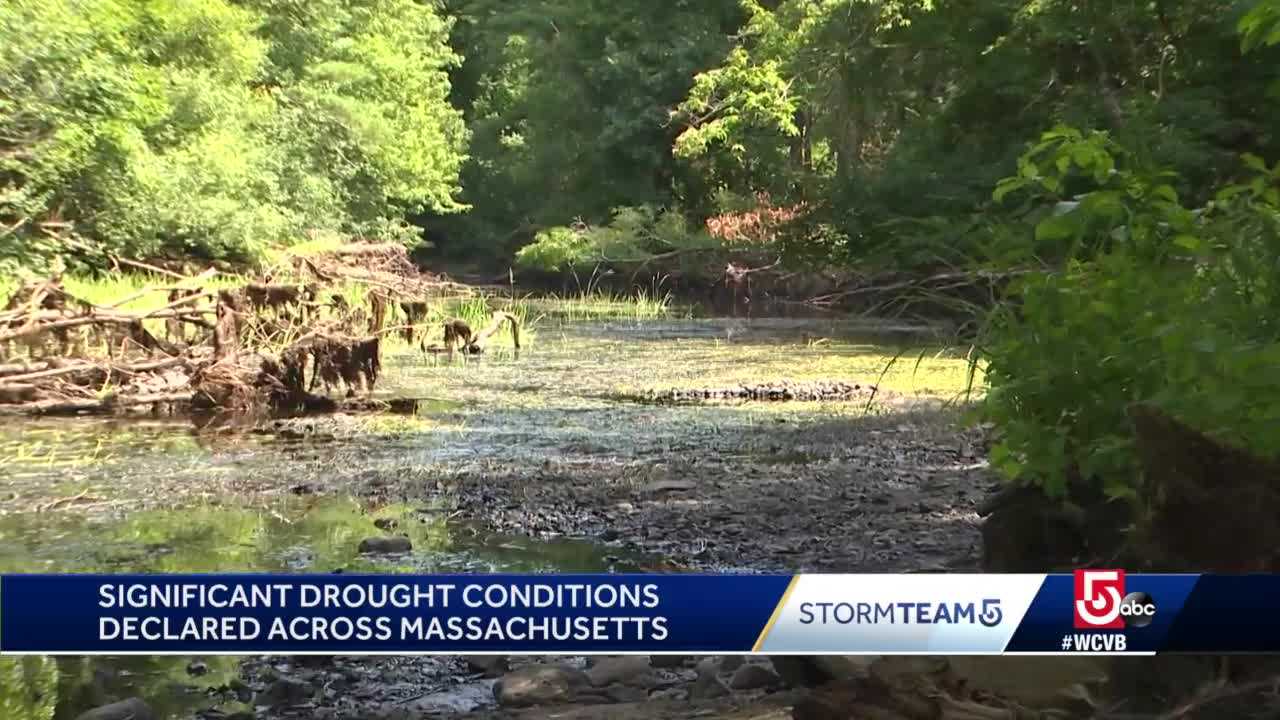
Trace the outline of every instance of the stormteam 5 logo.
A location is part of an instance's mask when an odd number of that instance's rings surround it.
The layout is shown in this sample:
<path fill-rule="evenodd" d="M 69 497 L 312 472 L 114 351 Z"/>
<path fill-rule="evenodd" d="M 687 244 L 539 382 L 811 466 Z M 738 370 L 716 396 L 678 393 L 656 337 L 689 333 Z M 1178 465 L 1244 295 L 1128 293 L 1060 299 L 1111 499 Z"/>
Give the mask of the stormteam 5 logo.
<path fill-rule="evenodd" d="M 1074 628 L 1079 629 L 1123 629 L 1127 627 L 1145 627 L 1151 623 L 1157 609 L 1151 597 L 1143 592 L 1125 593 L 1125 572 L 1121 570 L 1075 570 L 1074 575 Z"/>

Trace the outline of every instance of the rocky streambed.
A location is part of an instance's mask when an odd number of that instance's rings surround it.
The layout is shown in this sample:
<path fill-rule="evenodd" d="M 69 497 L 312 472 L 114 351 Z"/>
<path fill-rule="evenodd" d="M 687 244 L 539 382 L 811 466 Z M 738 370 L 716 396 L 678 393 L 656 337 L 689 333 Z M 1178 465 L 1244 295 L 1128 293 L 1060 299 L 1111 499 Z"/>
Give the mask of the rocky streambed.
<path fill-rule="evenodd" d="M 344 415 L 273 422 L 203 424 L 42 421 L 0 431 L 8 474 L 0 477 L 0 570 L 405 572 L 552 571 L 783 571 L 904 572 L 976 570 L 980 552 L 978 508 L 991 488 L 981 432 L 961 429 L 947 402 L 963 392 L 967 376 L 964 360 L 941 357 L 890 367 L 885 362 L 903 354 L 832 322 L 728 321 L 537 326 L 521 358 L 495 355 L 453 364 L 417 357 L 390 358 L 384 370 L 383 397 L 421 398 L 410 415 Z M 1026 700 L 998 687 L 974 696 L 976 671 L 953 663 L 902 666 L 891 660 L 793 662 L 771 658 L 452 658 L 454 657 L 76 659 L 56 662 L 52 690 L 13 698 L 33 716 L 67 718 L 137 696 L 157 719 L 541 717 L 781 718 L 843 705 L 808 686 L 837 677 L 860 692 L 867 717 L 963 717 L 949 701 L 999 708 L 1058 703 L 1053 697 Z M 636 397 L 667 387 L 706 396 L 706 388 L 723 388 L 728 402 L 636 402 Z M 1079 681 L 1078 675 L 1024 686 L 1059 688 Z"/>

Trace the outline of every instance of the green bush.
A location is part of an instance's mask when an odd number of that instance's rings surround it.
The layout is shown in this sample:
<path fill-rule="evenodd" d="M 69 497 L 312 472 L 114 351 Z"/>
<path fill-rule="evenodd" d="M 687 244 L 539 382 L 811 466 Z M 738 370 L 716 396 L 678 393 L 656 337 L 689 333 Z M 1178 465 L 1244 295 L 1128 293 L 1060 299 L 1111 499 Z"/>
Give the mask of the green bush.
<path fill-rule="evenodd" d="M 86 247 L 129 257 L 171 255 L 248 260 L 260 257 L 266 248 L 299 242 L 318 232 L 403 241 L 412 237 L 402 220 L 407 209 L 453 212 L 462 208 L 454 199 L 466 136 L 460 115 L 448 102 L 448 68 L 458 61 L 447 45 L 450 24 L 433 7 L 410 0 L 320 0 L 301 4 L 279 0 L 8 0 L 0 5 L 0 265 L 37 264 L 72 247 L 85 260 Z M 52 241 L 50 230 L 71 243 Z"/>
<path fill-rule="evenodd" d="M 990 387 L 982 413 L 999 427 L 999 440 L 992 453 L 993 464 L 1012 480 L 1041 486 L 1051 496 L 1064 497 L 1075 471 L 1114 497 L 1133 497 L 1140 478 L 1125 406 L 1134 401 L 1152 402 L 1197 427 L 1266 456 L 1280 451 L 1280 164 L 1270 169 L 1257 158 L 1245 157 L 1249 181 L 1224 188 L 1208 206 L 1194 211 L 1180 205 L 1166 173 L 1145 172 L 1105 136 L 1059 128 L 1021 159 L 1019 176 L 1002 182 L 996 196 L 1024 195 L 1030 204 L 1058 208 L 1035 223 L 1035 247 L 1068 257 L 1060 270 L 1028 274 L 1013 290 L 1011 300 L 994 311 L 982 342 Z M 1093 185 L 1087 192 L 1063 196 L 1083 184 Z"/>
<path fill-rule="evenodd" d="M 679 256 L 722 247 L 720 243 L 702 230 L 693 228 L 678 210 L 639 206 L 615 208 L 610 224 L 596 227 L 581 226 L 551 228 L 537 234 L 534 242 L 520 249 L 516 255 L 516 262 L 525 267 L 557 271 L 586 266 L 604 265 L 637 266 L 661 257 L 673 260 Z"/>

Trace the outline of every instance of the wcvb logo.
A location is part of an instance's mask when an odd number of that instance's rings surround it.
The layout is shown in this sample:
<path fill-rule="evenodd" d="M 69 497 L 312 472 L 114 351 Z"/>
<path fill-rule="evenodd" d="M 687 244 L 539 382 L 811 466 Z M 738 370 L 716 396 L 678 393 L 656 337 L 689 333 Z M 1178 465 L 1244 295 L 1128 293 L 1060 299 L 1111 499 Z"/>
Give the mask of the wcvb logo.
<path fill-rule="evenodd" d="M 1074 570 L 1074 628 L 1079 629 L 1123 629 L 1127 623 L 1121 615 L 1121 607 L 1124 596 L 1125 582 L 1123 570 Z"/>

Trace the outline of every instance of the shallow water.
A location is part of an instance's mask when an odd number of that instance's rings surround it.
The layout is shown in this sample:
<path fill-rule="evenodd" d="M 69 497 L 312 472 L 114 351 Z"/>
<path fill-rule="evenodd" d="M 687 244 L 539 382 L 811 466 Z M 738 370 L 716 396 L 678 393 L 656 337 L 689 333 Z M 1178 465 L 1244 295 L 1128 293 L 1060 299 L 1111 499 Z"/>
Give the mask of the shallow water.
<path fill-rule="evenodd" d="M 940 398 L 954 397 L 968 382 L 964 360 L 913 350 L 928 341 L 921 329 L 810 319 L 563 322 L 536 322 L 522 352 L 500 347 L 458 363 L 404 353 L 387 357 L 378 396 L 422 398 L 413 416 L 360 416 L 333 426 L 328 418 L 290 426 L 287 432 L 262 433 L 240 423 L 56 419 L 16 422 L 0 428 L 0 572 L 388 571 L 392 572 L 597 571 L 642 569 L 647 561 L 586 538 L 531 539 L 485 533 L 449 519 L 449 509 L 362 492 L 390 479 L 438 483 L 450 470 L 521 466 L 568 472 L 594 465 L 621 465 L 640 483 L 688 453 L 714 454 L 728 448 L 722 437 L 758 434 L 760 454 L 778 454 L 761 428 L 781 420 L 801 422 L 874 411 L 860 402 L 652 407 L 623 400 L 636 391 L 792 380 L 838 380 Z M 108 700 L 140 693 L 165 718 L 187 717 L 214 704 L 230 712 L 222 691 L 239 670 L 234 658 L 205 658 L 192 675 L 185 658 L 61 659 L 55 665 L 36 659 L 0 664 L 0 715 L 7 718 L 66 718 Z M 358 556 L 359 540 L 384 532 L 409 534 L 414 551 L 390 559 Z"/>

